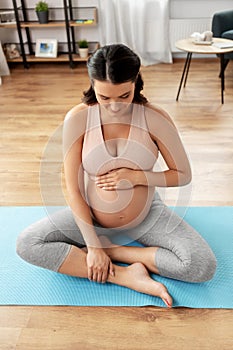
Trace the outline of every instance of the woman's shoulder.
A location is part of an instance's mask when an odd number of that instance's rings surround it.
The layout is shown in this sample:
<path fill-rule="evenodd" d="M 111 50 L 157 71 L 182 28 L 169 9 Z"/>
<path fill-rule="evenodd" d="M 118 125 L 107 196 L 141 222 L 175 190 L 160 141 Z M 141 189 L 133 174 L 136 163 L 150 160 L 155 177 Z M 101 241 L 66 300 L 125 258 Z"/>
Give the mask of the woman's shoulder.
<path fill-rule="evenodd" d="M 75 130 L 82 134 L 84 134 L 86 129 L 89 106 L 83 103 L 80 103 L 69 110 L 66 115 L 64 121 L 64 129 L 67 130 Z"/>
<path fill-rule="evenodd" d="M 148 102 L 145 106 L 145 113 L 146 119 L 148 124 L 158 121 L 166 121 L 170 122 L 174 127 L 175 125 L 171 117 L 167 111 L 161 107 L 160 106 L 149 103 Z"/>
<path fill-rule="evenodd" d="M 88 111 L 88 106 L 82 103 L 80 104 L 75 106 L 69 110 L 65 117 L 63 124 L 63 138 L 64 142 L 71 142 L 68 140 L 72 140 L 73 143 L 74 141 L 75 140 L 82 140 L 86 131 L 86 127 Z"/>
<path fill-rule="evenodd" d="M 81 104 L 76 105 L 69 110 L 66 114 L 65 117 L 65 121 L 66 121 L 72 118 L 85 118 L 87 116 L 88 110 L 88 105 L 87 105 L 83 103 L 79 103 Z"/>

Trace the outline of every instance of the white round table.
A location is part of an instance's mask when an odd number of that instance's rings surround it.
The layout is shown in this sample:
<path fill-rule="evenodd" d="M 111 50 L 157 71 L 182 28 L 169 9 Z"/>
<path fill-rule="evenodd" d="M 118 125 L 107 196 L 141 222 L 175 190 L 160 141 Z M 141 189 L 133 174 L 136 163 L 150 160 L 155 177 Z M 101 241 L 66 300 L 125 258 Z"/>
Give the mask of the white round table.
<path fill-rule="evenodd" d="M 183 82 L 185 87 L 188 75 L 190 65 L 193 53 L 204 54 L 215 54 L 220 56 L 220 66 L 221 88 L 221 99 L 222 105 L 224 102 L 224 82 L 225 84 L 224 72 L 225 68 L 224 63 L 224 54 L 226 53 L 233 52 L 233 40 L 218 38 L 213 38 L 212 44 L 208 45 L 193 43 L 193 38 L 189 38 L 187 39 L 183 39 L 176 42 L 175 45 L 180 50 L 187 52 L 187 55 L 182 74 L 177 94 L 176 101 L 178 101 L 180 92 Z M 214 45 L 216 44 L 221 44 L 230 45 L 230 47 L 220 48 Z"/>

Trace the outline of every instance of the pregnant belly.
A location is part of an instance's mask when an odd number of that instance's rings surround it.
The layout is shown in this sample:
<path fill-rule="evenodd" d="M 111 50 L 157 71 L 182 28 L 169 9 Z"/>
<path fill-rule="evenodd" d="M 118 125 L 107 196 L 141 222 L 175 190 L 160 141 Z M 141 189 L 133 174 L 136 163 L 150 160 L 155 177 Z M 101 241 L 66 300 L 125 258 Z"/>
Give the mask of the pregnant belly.
<path fill-rule="evenodd" d="M 107 191 L 97 187 L 93 181 L 89 180 L 87 187 L 87 197 L 90 208 L 91 207 L 94 218 L 104 227 L 115 228 L 131 228 L 137 226 L 146 216 L 150 208 L 154 193 L 154 188 L 150 188 L 145 186 L 138 186 L 127 190 Z"/>

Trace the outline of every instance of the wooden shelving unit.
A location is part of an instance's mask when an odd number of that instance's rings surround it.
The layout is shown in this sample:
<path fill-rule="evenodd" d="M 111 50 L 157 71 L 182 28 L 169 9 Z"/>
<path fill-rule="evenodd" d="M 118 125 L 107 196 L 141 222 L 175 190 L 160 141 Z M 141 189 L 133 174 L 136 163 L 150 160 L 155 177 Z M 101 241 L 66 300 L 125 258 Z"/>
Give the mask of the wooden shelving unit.
<path fill-rule="evenodd" d="M 40 24 L 38 21 L 30 20 L 30 16 L 28 16 L 28 12 L 34 10 L 31 8 L 27 8 L 25 4 L 26 0 L 20 0 L 20 5 L 18 7 L 19 1 L 15 0 L 12 0 L 16 23 L 12 24 L 0 24 L 0 28 L 12 28 L 17 29 L 18 33 L 21 53 L 21 57 L 7 60 L 10 62 L 23 62 L 25 68 L 29 68 L 29 62 L 69 62 L 71 68 L 74 68 L 74 62 L 86 61 L 88 59 L 80 58 L 76 50 L 75 27 L 88 27 L 97 25 L 97 7 L 73 7 L 72 0 L 63 0 L 63 8 L 56 8 L 63 11 L 64 20 L 52 20 L 45 24 Z M 65 53 L 58 52 L 57 58 L 36 57 L 33 48 L 34 44 L 31 39 L 31 31 L 40 28 L 45 28 L 49 29 L 59 27 L 63 28 L 66 32 L 68 51 Z M 82 11 L 85 13 L 89 11 L 91 14 L 91 18 L 83 18 L 77 17 L 77 13 L 81 13 Z M 25 33 L 27 38 L 26 43 L 23 39 L 23 30 Z M 28 47 L 29 54 L 26 54 L 25 45 Z"/>

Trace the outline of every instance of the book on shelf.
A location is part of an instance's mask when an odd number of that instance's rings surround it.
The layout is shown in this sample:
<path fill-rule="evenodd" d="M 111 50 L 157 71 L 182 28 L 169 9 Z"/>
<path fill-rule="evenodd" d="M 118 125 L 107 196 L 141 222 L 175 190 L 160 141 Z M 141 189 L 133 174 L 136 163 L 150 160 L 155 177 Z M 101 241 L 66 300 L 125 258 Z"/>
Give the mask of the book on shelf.
<path fill-rule="evenodd" d="M 231 44 L 231 42 L 215 42 L 213 45 L 218 48 L 222 49 L 233 48 L 233 39 Z"/>
<path fill-rule="evenodd" d="M 83 24 L 90 24 L 94 23 L 94 19 L 78 19 L 74 22 L 78 23 Z"/>

